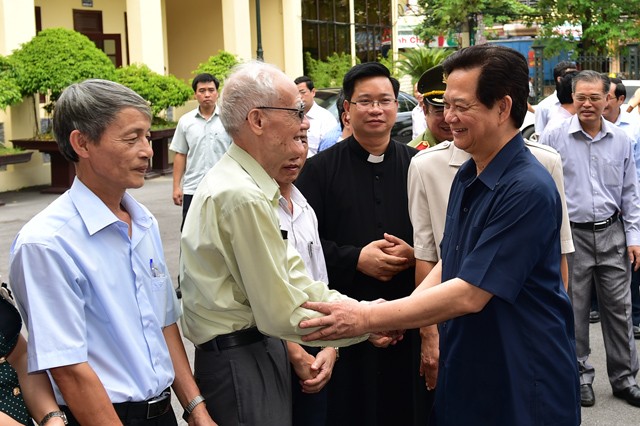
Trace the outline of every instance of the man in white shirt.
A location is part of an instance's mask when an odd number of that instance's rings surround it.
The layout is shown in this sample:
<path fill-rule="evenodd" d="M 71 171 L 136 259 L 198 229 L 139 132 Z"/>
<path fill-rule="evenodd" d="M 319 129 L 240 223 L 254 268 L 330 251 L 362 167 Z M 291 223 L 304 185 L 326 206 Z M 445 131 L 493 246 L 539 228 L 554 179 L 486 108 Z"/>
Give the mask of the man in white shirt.
<path fill-rule="evenodd" d="M 571 71 L 577 71 L 577 67 L 575 61 L 561 61 L 554 67 L 553 72 L 554 81 L 557 89 L 550 95 L 541 101 L 535 108 L 535 133 L 541 135 L 551 116 L 557 109 L 560 105 L 557 95 L 557 92 L 561 77 Z"/>
<path fill-rule="evenodd" d="M 334 116 L 329 111 L 315 103 L 314 99 L 315 95 L 315 90 L 313 81 L 308 76 L 302 76 L 295 79 L 294 81 L 298 88 L 299 93 L 304 104 L 304 110 L 310 126 L 308 132 L 308 157 L 315 155 L 318 151 L 319 144 L 322 137 L 334 128 L 338 123 Z"/>

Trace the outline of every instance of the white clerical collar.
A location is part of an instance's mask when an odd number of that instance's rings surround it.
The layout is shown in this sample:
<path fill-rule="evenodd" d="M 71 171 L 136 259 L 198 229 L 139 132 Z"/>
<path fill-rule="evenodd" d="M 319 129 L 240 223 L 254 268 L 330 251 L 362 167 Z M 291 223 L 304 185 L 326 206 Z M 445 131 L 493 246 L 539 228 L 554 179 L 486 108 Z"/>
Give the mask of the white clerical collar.
<path fill-rule="evenodd" d="M 378 156 L 371 154 L 370 153 L 366 161 L 373 163 L 380 163 L 384 161 L 384 154 Z"/>

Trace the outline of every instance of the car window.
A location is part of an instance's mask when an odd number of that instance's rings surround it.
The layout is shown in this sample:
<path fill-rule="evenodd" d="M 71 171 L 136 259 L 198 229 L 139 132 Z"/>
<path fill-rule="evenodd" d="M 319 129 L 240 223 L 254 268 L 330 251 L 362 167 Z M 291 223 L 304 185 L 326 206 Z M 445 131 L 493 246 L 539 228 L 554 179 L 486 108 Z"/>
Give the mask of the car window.
<path fill-rule="evenodd" d="M 401 92 L 400 91 L 398 100 L 399 104 L 399 108 L 398 111 L 401 112 L 408 112 L 412 111 L 415 106 L 417 105 L 417 101 L 403 92 Z"/>

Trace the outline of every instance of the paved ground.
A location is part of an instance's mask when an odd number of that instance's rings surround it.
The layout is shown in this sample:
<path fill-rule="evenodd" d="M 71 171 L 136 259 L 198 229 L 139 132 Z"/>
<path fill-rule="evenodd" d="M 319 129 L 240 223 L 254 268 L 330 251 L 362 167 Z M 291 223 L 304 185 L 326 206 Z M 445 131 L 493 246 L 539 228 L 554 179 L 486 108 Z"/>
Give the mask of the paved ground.
<path fill-rule="evenodd" d="M 599 324 L 591 325 L 591 334 L 593 353 L 591 358 L 596 368 L 597 376 L 594 386 L 596 397 L 596 406 L 582 409 L 583 426 L 637 426 L 640 422 L 640 408 L 635 408 L 613 397 L 607 380 L 602 337 Z M 171 178 L 167 176 L 148 180 L 143 188 L 130 191 L 136 199 L 146 205 L 158 219 L 162 235 L 168 266 L 175 276 L 178 269 L 179 229 L 181 218 L 181 209 L 173 205 L 171 198 Z M 56 195 L 41 194 L 36 190 L 31 189 L 15 192 L 1 193 L 0 198 L 7 204 L 0 207 L 0 276 L 7 281 L 9 248 L 21 226 L 54 199 Z M 188 342 L 184 342 L 189 356 L 193 356 L 193 346 Z M 174 407 L 179 418 L 182 414 L 182 410 L 174 400 Z M 180 419 L 181 425 L 187 424 Z M 640 349 L 640 341 L 636 341 Z"/>

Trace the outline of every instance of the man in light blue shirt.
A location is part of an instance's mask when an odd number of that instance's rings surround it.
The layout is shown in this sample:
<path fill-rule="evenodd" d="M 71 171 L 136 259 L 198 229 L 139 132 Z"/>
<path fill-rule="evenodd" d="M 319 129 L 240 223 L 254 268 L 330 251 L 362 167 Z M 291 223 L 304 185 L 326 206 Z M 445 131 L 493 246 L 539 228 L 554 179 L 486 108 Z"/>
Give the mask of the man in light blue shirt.
<path fill-rule="evenodd" d="M 614 396 L 626 400 L 629 404 L 640 407 L 640 389 L 635 378 L 639 368 L 636 347 L 632 333 L 630 283 L 631 265 L 636 271 L 640 265 L 640 195 L 638 189 L 632 142 L 625 132 L 602 117 L 609 95 L 610 79 L 593 71 L 581 71 L 573 80 L 572 87 L 576 114 L 560 126 L 543 133 L 540 142 L 556 149 L 562 156 L 567 207 L 572 229 L 575 251 L 569 258 L 569 289 L 574 311 L 576 334 L 576 347 L 580 376 L 582 407 L 595 405 L 595 396 L 592 386 L 596 370 L 589 363 L 589 314 L 592 282 L 594 282 L 600 309 L 609 377 Z"/>
<path fill-rule="evenodd" d="M 102 80 L 88 80 L 68 87 L 57 102 L 53 122 L 57 143 L 62 154 L 76 165 L 76 178 L 71 188 L 23 227 L 11 247 L 10 281 L 29 333 L 28 350 L 28 371 L 49 371 L 57 400 L 73 425 L 178 425 L 171 406 L 170 385 L 174 388 L 192 424 L 213 425 L 192 375 L 176 322 L 181 314 L 165 260 L 157 222 L 150 212 L 126 193 L 126 189 L 142 187 L 152 150 L 147 139 L 152 116 L 146 102 L 134 92 L 116 83 Z"/>

